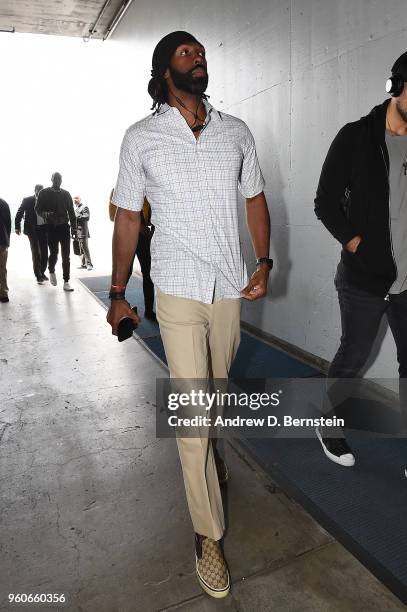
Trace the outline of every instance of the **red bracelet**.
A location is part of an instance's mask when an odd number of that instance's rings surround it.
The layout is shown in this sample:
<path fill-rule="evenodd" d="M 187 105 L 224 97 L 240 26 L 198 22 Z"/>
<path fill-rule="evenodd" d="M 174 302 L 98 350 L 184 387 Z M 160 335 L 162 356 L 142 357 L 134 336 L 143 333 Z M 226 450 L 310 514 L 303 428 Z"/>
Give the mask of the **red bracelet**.
<path fill-rule="evenodd" d="M 113 285 L 112 283 L 111 288 L 112 289 L 121 292 L 125 291 L 126 287 L 126 285 Z"/>

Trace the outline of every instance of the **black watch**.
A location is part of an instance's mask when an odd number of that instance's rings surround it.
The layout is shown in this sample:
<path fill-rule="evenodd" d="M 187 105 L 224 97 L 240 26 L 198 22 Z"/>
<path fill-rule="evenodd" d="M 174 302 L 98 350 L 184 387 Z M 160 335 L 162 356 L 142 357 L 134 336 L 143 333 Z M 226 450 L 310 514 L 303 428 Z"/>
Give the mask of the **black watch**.
<path fill-rule="evenodd" d="M 261 264 L 266 263 L 268 266 L 270 271 L 273 267 L 273 261 L 271 258 L 265 257 L 261 257 L 256 260 L 256 267 L 260 265 Z"/>

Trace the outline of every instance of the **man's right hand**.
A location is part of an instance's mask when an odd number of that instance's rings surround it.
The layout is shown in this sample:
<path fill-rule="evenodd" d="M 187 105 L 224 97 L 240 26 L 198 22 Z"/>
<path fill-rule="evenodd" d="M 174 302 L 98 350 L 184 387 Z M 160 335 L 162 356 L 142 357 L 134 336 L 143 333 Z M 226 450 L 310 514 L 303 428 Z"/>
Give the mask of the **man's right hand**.
<path fill-rule="evenodd" d="M 346 242 L 345 249 L 349 252 L 355 254 L 362 240 L 362 236 L 358 235 L 353 238 L 347 243 Z"/>
<path fill-rule="evenodd" d="M 112 300 L 106 319 L 111 326 L 113 335 L 117 335 L 117 328 L 119 323 L 122 318 L 128 317 L 132 319 L 137 325 L 141 323 L 141 318 L 132 310 L 128 302 L 124 299 L 122 300 Z"/>

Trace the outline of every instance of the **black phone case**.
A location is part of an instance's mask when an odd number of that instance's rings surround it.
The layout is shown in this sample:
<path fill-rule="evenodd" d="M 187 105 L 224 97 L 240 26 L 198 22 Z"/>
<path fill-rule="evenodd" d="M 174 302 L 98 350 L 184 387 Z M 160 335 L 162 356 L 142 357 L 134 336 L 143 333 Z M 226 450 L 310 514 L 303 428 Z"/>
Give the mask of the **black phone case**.
<path fill-rule="evenodd" d="M 133 336 L 133 331 L 138 327 L 130 317 L 125 317 L 121 319 L 118 325 L 117 332 L 118 341 L 121 342 Z M 137 314 L 137 308 L 136 306 L 131 309 Z"/>

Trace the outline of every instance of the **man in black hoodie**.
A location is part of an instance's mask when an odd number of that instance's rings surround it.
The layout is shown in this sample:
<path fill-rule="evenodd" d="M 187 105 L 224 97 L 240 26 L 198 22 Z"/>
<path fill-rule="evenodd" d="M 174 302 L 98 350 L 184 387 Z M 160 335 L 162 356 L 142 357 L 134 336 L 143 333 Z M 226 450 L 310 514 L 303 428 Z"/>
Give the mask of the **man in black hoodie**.
<path fill-rule="evenodd" d="M 11 220 L 10 209 L 6 201 L 0 198 L 0 303 L 5 303 L 9 302 L 7 280 L 7 267 L 6 269 L 8 253 L 8 248 L 10 244 Z"/>
<path fill-rule="evenodd" d="M 43 189 L 39 192 L 35 209 L 36 213 L 42 217 L 47 225 L 48 231 L 49 258 L 48 267 L 50 274 L 50 281 L 52 285 L 57 286 L 57 279 L 55 271 L 55 267 L 58 258 L 59 244 L 61 247 L 63 278 L 64 281 L 63 286 L 64 291 L 70 292 L 74 290 L 69 283 L 70 277 L 70 242 L 71 238 L 70 233 L 74 237 L 77 231 L 77 223 L 72 198 L 69 192 L 61 188 L 62 180 L 62 175 L 58 172 L 54 172 L 51 178 L 52 183 L 51 187 Z"/>
<path fill-rule="evenodd" d="M 386 90 L 392 97 L 376 107 L 366 116 L 357 121 L 345 125 L 336 136 L 329 150 L 323 166 L 315 201 L 315 214 L 342 246 L 341 258 L 335 278 L 341 312 L 342 332 L 340 346 L 331 364 L 328 374 L 329 379 L 356 378 L 366 362 L 377 334 L 382 317 L 385 313 L 396 343 L 400 380 L 400 401 L 405 428 L 405 409 L 407 395 L 404 389 L 407 376 L 407 51 L 397 59 L 392 68 L 392 75 L 386 83 Z M 328 458 L 342 466 L 353 466 L 355 458 L 344 437 L 341 429 L 330 429 L 317 428 L 317 435 Z M 328 392 L 331 402 L 335 393 Z"/>

